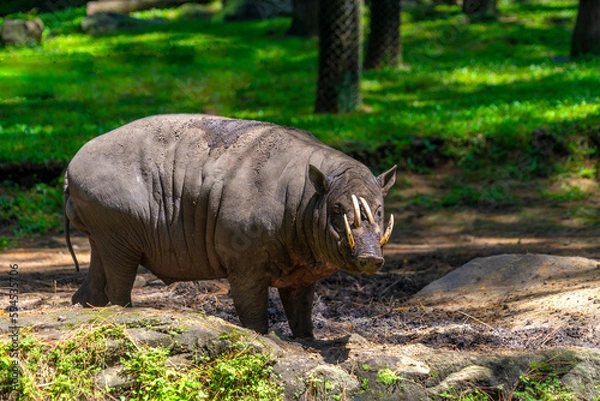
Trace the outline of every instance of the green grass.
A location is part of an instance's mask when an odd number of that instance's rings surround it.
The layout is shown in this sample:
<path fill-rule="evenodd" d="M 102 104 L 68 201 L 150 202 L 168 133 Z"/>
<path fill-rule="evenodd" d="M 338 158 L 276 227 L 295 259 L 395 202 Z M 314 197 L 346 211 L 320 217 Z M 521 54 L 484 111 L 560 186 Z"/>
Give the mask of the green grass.
<path fill-rule="evenodd" d="M 356 141 L 371 149 L 386 143 L 408 144 L 411 134 L 442 137 L 452 145 L 445 151 L 461 160 L 472 154 L 482 139 L 488 139 L 502 147 L 515 148 L 529 141 L 532 129 L 543 126 L 566 136 L 575 128 L 600 122 L 600 81 L 597 77 L 600 61 L 556 62 L 551 58 L 568 54 L 577 0 L 507 5 L 501 8 L 502 17 L 498 22 L 469 24 L 456 7 L 439 7 L 434 18 L 421 21 L 405 11 L 402 29 L 405 67 L 364 74 L 362 83 L 363 109 L 346 115 L 313 115 L 317 67 L 317 41 L 285 37 L 289 19 L 236 23 L 177 20 L 134 33 L 121 33 L 93 38 L 74 31 L 85 11 L 81 8 L 41 15 L 51 32 L 63 33 L 46 41 L 42 48 L 11 50 L 0 51 L 1 161 L 22 161 L 68 160 L 84 142 L 101 133 L 147 114 L 208 111 L 230 116 L 265 120 L 308 129 L 326 142 L 343 147 L 343 142 Z M 138 15 L 177 18 L 177 14 L 169 10 Z"/>
<path fill-rule="evenodd" d="M 440 160 L 451 160 L 468 175 L 497 177 L 518 169 L 519 179 L 565 171 L 578 175 L 595 176 L 597 167 L 589 162 L 597 150 L 590 140 L 600 122 L 600 59 L 565 61 L 560 58 L 568 54 L 578 0 L 532 0 L 524 4 L 502 1 L 499 21 L 469 24 L 458 7 L 438 6 L 424 15 L 423 9 L 406 7 L 402 15 L 403 64 L 397 68 L 365 72 L 361 83 L 362 105 L 357 111 L 343 115 L 313 114 L 317 75 L 318 40 L 285 37 L 290 21 L 284 18 L 258 22 L 224 22 L 219 19 L 191 21 L 183 19 L 179 10 L 146 11 L 135 15 L 144 18 L 164 17 L 170 23 L 92 38 L 77 31 L 85 12 L 84 8 L 71 8 L 54 13 L 39 14 L 47 27 L 42 48 L 0 49 L 0 166 L 17 163 L 43 164 L 53 160 L 66 163 L 87 140 L 133 120 L 157 113 L 206 112 L 242 118 L 263 120 L 309 130 L 326 143 L 355 154 L 362 154 L 376 171 L 395 163 L 405 168 L 425 171 Z M 532 130 L 541 127 L 568 148 L 568 156 L 560 158 L 540 152 L 532 141 Z M 478 189 L 466 188 L 456 198 L 471 204 Z M 422 150 L 414 147 L 415 138 L 424 138 Z M 454 202 L 453 198 L 436 201 L 443 205 Z M 13 217 L 0 215 L 0 221 L 14 221 Z M 525 156 L 528 166 L 518 165 Z M 382 157 L 368 157 L 375 152 Z"/>

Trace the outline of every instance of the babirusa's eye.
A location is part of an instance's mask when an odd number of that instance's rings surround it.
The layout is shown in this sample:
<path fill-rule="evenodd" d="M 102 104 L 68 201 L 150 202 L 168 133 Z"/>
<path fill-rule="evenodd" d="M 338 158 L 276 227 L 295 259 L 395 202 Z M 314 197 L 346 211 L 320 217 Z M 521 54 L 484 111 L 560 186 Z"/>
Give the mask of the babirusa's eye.
<path fill-rule="evenodd" d="M 332 209 L 332 213 L 336 215 L 339 215 L 343 213 L 343 210 L 341 204 L 337 203 L 333 205 Z"/>

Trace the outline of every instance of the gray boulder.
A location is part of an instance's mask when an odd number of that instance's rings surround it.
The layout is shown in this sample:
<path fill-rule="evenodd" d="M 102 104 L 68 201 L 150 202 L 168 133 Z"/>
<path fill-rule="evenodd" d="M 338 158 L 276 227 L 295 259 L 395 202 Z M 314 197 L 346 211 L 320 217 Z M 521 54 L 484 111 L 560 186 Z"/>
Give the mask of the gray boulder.
<path fill-rule="evenodd" d="M 458 313 L 491 330 L 509 330 L 514 333 L 529 331 L 550 333 L 538 344 L 534 342 L 534 337 L 525 340 L 529 346 L 542 345 L 551 340 L 559 343 L 568 337 L 573 344 L 586 347 L 600 342 L 600 296 L 597 285 L 600 275 L 600 261 L 579 257 L 566 257 L 538 254 L 506 254 L 475 259 L 431 283 L 414 296 L 411 301 L 447 313 Z M 447 325 L 446 329 L 453 329 Z"/>
<path fill-rule="evenodd" d="M 225 21 L 232 21 L 263 20 L 282 16 L 289 16 L 292 12 L 292 5 L 291 0 L 227 0 L 224 5 L 225 13 Z"/>
<path fill-rule="evenodd" d="M 98 12 L 83 19 L 81 23 L 81 28 L 83 32 L 92 35 L 101 35 L 115 32 L 123 30 L 127 30 L 138 29 L 150 25 L 165 23 L 167 21 L 158 19 L 148 20 L 144 20 L 113 12 Z"/>
<path fill-rule="evenodd" d="M 0 29 L 0 42 L 6 45 L 15 46 L 36 46 L 40 44 L 42 40 L 42 34 L 44 29 L 44 25 L 41 19 L 37 18 L 33 20 L 11 19 L 5 20 Z"/>

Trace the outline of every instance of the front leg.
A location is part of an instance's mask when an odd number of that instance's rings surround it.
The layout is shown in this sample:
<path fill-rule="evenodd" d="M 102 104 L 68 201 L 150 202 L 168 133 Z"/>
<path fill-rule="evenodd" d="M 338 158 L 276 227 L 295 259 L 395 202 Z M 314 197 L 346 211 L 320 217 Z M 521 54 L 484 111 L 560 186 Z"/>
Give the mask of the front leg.
<path fill-rule="evenodd" d="M 250 280 L 246 277 L 242 279 L 230 279 L 230 283 L 231 291 L 235 308 L 241 322 L 244 327 L 254 330 L 262 334 L 268 334 L 268 282 L 264 280 Z"/>
<path fill-rule="evenodd" d="M 288 321 L 289 325 L 294 337 L 301 338 L 314 338 L 313 332 L 312 315 L 312 311 L 313 301 L 316 284 L 314 283 L 305 287 L 295 288 L 288 287 L 284 288 L 279 288 L 279 293 Z"/>

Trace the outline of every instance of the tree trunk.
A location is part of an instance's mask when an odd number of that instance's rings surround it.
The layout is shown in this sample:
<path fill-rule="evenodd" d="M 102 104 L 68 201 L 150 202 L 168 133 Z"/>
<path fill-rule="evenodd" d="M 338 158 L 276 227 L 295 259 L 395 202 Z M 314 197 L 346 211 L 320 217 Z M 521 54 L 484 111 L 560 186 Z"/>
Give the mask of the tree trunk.
<path fill-rule="evenodd" d="M 400 50 L 400 0 L 371 0 L 371 8 L 370 31 L 366 50 L 365 69 L 378 69 L 385 65 L 390 66 L 395 66 L 399 61 L 401 53 Z"/>
<path fill-rule="evenodd" d="M 478 20 L 495 19 L 497 16 L 497 0 L 463 0 L 463 11 L 470 19 L 474 20 Z"/>
<path fill-rule="evenodd" d="M 359 85 L 361 68 L 360 63 L 360 55 L 362 31 L 362 0 L 325 0 L 320 2 L 319 42 L 319 73 L 315 113 L 329 113 L 348 112 L 356 109 L 360 101 Z"/>
<path fill-rule="evenodd" d="M 580 0 L 577 18 L 572 38 L 571 49 L 571 56 L 575 58 L 579 56 L 588 54 L 593 55 L 600 55 L 600 1 L 596 0 Z"/>
<path fill-rule="evenodd" d="M 319 32 L 319 0 L 292 0 L 292 23 L 287 32 L 288 35 L 306 37 L 310 37 L 317 36 Z"/>

